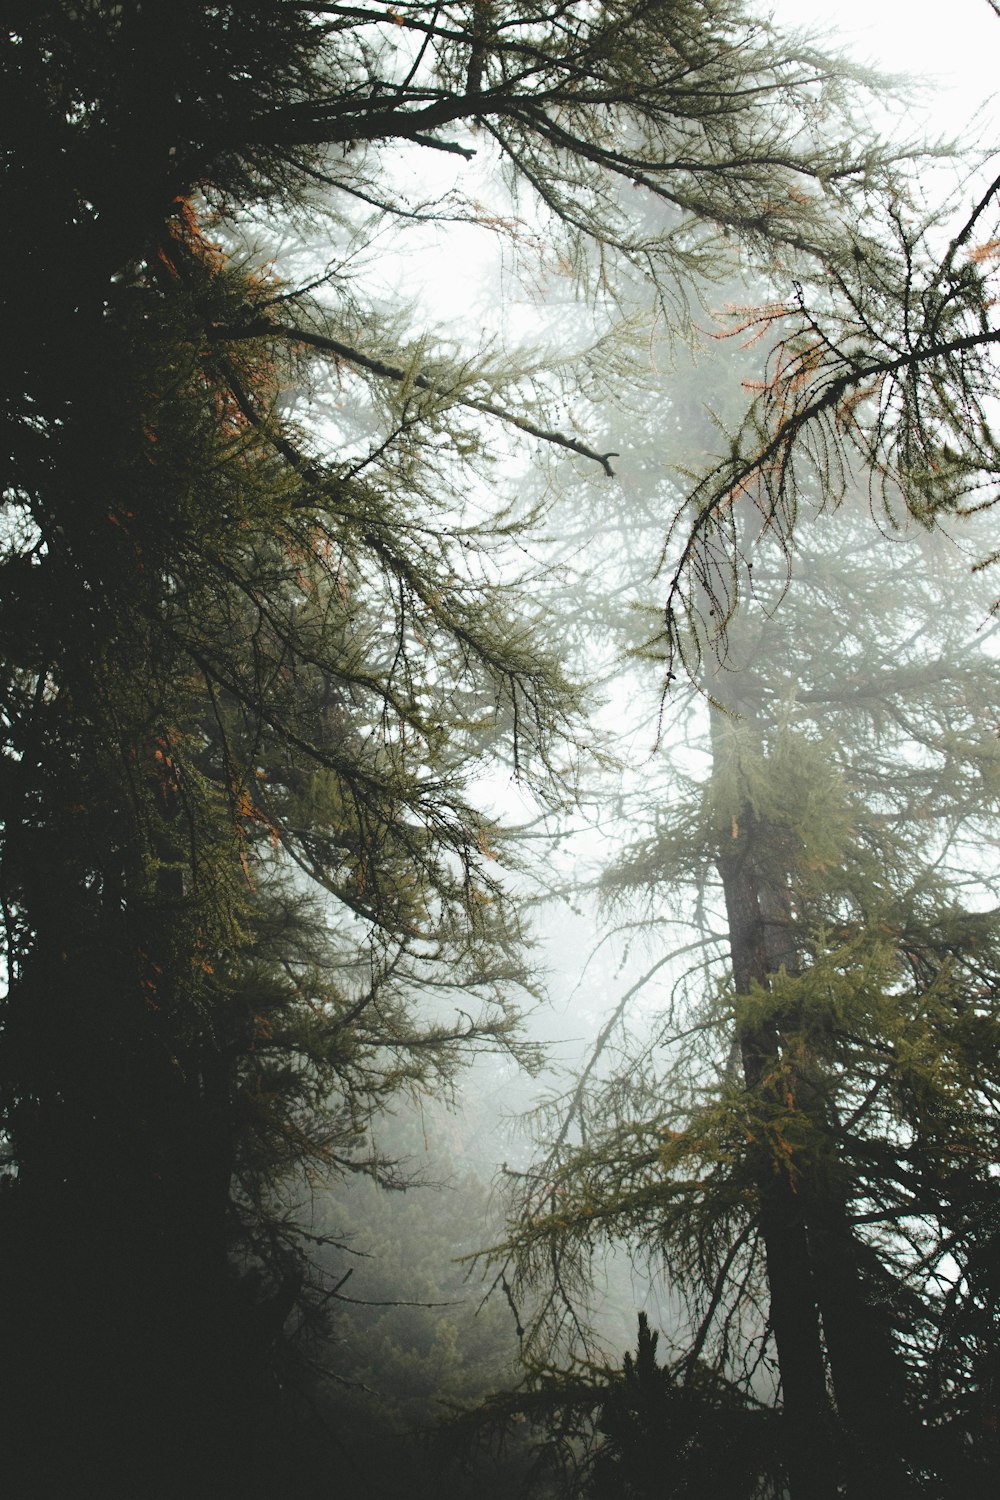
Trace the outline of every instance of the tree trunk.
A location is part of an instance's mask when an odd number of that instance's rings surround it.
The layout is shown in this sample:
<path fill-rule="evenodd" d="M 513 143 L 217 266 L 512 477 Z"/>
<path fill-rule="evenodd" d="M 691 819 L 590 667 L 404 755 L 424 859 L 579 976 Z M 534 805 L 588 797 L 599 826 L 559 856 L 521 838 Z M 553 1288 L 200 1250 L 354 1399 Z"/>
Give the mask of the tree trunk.
<path fill-rule="evenodd" d="M 771 1300 L 770 1315 L 777 1350 L 787 1428 L 788 1464 L 792 1500 L 821 1500 L 841 1494 L 836 1476 L 846 1479 L 853 1500 L 867 1500 L 874 1481 L 885 1499 L 907 1496 L 905 1377 L 888 1332 L 865 1293 L 859 1265 L 859 1246 L 848 1219 L 842 1190 L 795 1162 L 795 1177 L 763 1146 L 754 1165 Z M 725 898 L 736 995 L 770 987 L 771 975 L 800 969 L 787 886 L 793 870 L 783 870 L 781 847 L 788 834 L 759 818 L 746 800 L 732 814 L 729 830 L 723 830 L 717 863 Z M 772 1015 L 763 1023 L 742 1026 L 738 1039 L 746 1087 L 767 1106 L 770 1074 L 776 1111 L 787 1108 L 788 1073 L 779 1078 L 784 1033 L 802 1028 L 799 1017 Z M 836 1129 L 820 1088 L 799 1077 L 794 1086 L 794 1107 L 809 1110 L 833 1138 Z M 734 770 L 725 713 L 713 711 L 712 746 L 716 775 Z M 743 707 L 720 671 L 711 685 L 714 699 L 734 712 Z M 834 1421 L 849 1440 L 833 1450 Z M 827 1383 L 827 1372 L 836 1406 L 835 1418 Z"/>
<path fill-rule="evenodd" d="M 786 1454 L 791 1500 L 837 1500 L 832 1441 L 832 1421 L 818 1311 L 813 1289 L 803 1205 L 787 1172 L 779 1167 L 768 1147 L 755 1143 L 755 1172 L 770 1294 L 770 1318 L 778 1355 L 786 1431 Z M 752 984 L 767 988 L 782 941 L 780 894 L 762 887 L 753 847 L 762 834 L 748 807 L 742 809 L 742 819 L 734 819 L 731 845 L 717 858 L 726 904 L 736 994 L 749 994 Z M 746 1088 L 759 1093 L 781 1060 L 777 1027 L 770 1022 L 763 1026 L 743 1027 L 738 1038 Z"/>

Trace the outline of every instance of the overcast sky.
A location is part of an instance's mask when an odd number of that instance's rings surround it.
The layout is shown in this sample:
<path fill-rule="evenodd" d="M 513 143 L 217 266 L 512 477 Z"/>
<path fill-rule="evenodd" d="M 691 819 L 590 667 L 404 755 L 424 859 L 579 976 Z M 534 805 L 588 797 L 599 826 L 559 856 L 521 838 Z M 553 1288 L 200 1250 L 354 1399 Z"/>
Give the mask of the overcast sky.
<path fill-rule="evenodd" d="M 967 121 L 979 105 L 997 89 L 997 64 L 1000 59 L 1000 21 L 987 0 L 949 0 L 947 5 L 927 0 L 838 0 L 832 7 L 828 0 L 782 0 L 774 6 L 774 19 L 783 26 L 815 27 L 843 39 L 846 51 L 857 58 L 897 73 L 925 74 L 932 85 L 926 105 L 939 129 L 955 129 Z"/>

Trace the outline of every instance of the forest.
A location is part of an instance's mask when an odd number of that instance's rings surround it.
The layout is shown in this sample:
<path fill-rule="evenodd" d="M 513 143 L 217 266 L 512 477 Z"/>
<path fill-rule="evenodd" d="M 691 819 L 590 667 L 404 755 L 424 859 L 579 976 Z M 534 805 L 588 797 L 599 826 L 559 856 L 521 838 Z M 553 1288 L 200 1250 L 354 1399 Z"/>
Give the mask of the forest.
<path fill-rule="evenodd" d="M 363 0 L 6 0 L 0 80 L 4 244 L 0 578 L 0 1483 L 16 1500 L 347 1496 L 394 1500 L 978 1500 L 1000 1487 L 1000 552 L 993 508 L 1000 497 L 1000 157 L 986 117 L 951 140 L 913 123 L 913 87 L 751 0 Z"/>

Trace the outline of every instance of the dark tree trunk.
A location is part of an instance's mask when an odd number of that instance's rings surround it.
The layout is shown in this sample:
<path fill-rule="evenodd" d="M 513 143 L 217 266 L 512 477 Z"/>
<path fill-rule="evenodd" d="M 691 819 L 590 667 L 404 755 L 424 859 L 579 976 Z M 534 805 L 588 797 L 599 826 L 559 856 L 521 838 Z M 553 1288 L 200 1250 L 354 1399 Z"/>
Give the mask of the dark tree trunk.
<path fill-rule="evenodd" d="M 787 1460 L 792 1500 L 831 1500 L 841 1493 L 837 1479 L 845 1480 L 853 1500 L 869 1500 L 874 1483 L 884 1500 L 901 1500 L 910 1493 L 905 1455 L 907 1427 L 904 1375 L 888 1329 L 866 1293 L 859 1258 L 861 1250 L 847 1217 L 843 1187 L 796 1163 L 794 1177 L 766 1146 L 760 1148 L 755 1171 L 770 1293 L 770 1316 L 778 1357 L 787 1432 Z M 799 969 L 788 891 L 793 851 L 782 852 L 788 833 L 759 818 L 746 800 L 721 835 L 717 864 L 725 897 L 735 992 L 746 996 L 755 987 L 766 990 L 780 968 L 793 975 Z M 787 1108 L 788 1072 L 778 1081 L 785 1035 L 801 1029 L 801 1017 L 771 1015 L 766 1021 L 743 1026 L 737 1037 L 746 1087 L 767 1107 L 769 1087 L 773 1087 L 775 1111 Z M 721 671 L 712 682 L 713 697 L 723 708 L 713 713 L 712 743 L 716 774 L 733 769 L 725 708 L 738 714 L 744 707 Z M 794 1087 L 794 1106 L 814 1113 L 833 1139 L 836 1133 L 818 1073 L 811 1080 L 800 1064 Z M 843 1440 L 834 1448 L 834 1434 L 839 1430 Z"/>
<path fill-rule="evenodd" d="M 827 1388 L 818 1310 L 814 1295 L 802 1201 L 786 1171 L 778 1169 L 768 1148 L 757 1143 L 755 1169 L 770 1295 L 770 1318 L 778 1355 L 786 1429 L 786 1454 L 791 1500 L 836 1500 L 837 1493 L 832 1442 L 832 1416 Z M 780 926 L 781 894 L 762 887 L 753 846 L 762 833 L 747 807 L 732 826 L 731 847 L 720 853 L 718 864 L 725 896 L 736 993 L 748 994 L 754 983 L 766 989 L 769 976 L 779 967 L 778 952 L 788 933 Z M 746 1087 L 755 1092 L 766 1089 L 766 1079 L 781 1060 L 777 1026 L 744 1027 L 738 1037 Z"/>

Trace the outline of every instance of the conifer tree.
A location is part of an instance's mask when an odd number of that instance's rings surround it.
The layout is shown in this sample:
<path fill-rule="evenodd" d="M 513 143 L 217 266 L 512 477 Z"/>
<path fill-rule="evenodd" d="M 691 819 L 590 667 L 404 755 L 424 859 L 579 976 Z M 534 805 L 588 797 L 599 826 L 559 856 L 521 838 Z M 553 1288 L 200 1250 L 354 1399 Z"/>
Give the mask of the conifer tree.
<path fill-rule="evenodd" d="M 590 1254 L 608 1239 L 643 1248 L 685 1300 L 687 1315 L 672 1348 L 671 1372 L 682 1389 L 707 1365 L 750 1397 L 769 1395 L 782 1415 L 775 1455 L 792 1496 L 964 1494 L 989 1485 L 997 1455 L 980 1437 L 993 1424 L 995 1331 L 982 1277 L 996 1238 L 998 924 L 988 855 L 996 836 L 998 759 L 992 720 L 993 676 L 987 603 L 960 604 L 968 551 L 926 532 L 872 549 L 866 516 L 842 516 L 800 536 L 790 586 L 779 548 L 743 568 L 744 610 L 728 627 L 728 654 L 705 667 L 701 738 L 687 734 L 682 763 L 699 742 L 707 772 L 674 771 L 649 813 L 649 828 L 606 877 L 607 892 L 639 901 L 655 948 L 645 981 L 636 983 L 601 1034 L 602 1053 L 552 1112 L 548 1145 L 518 1185 L 520 1208 L 510 1227 L 508 1285 L 539 1288 L 530 1336 L 543 1349 L 578 1325 Z M 631 1022 L 627 1002 L 639 1000 L 654 1022 Z"/>
<path fill-rule="evenodd" d="M 699 1381 L 678 1382 L 670 1369 L 657 1363 L 658 1332 L 650 1329 L 646 1313 L 639 1312 L 636 1354 L 625 1354 L 622 1371 L 610 1381 L 600 1406 L 597 1427 L 599 1439 L 591 1466 L 587 1491 L 596 1500 L 651 1500 L 667 1492 L 681 1500 L 693 1500 L 711 1494 L 725 1495 L 730 1500 L 761 1500 L 778 1492 L 772 1485 L 781 1472 L 775 1460 L 774 1415 L 702 1368 Z"/>
<path fill-rule="evenodd" d="M 547 783 L 577 698 L 532 625 L 539 608 L 507 570 L 525 517 L 478 503 L 499 429 L 611 469 L 609 458 L 531 399 L 547 380 L 387 314 L 379 287 L 357 289 L 335 254 L 300 278 L 261 266 L 250 247 L 261 219 L 321 223 L 335 251 L 372 230 L 361 211 L 412 221 L 507 221 L 457 193 L 435 206 L 392 188 L 401 161 L 443 154 L 464 162 L 488 143 L 585 284 L 603 287 L 610 258 L 653 274 L 665 297 L 679 275 L 716 257 L 719 230 L 758 253 L 818 267 L 842 255 L 844 209 L 867 198 L 881 155 L 849 125 L 849 96 L 860 75 L 759 24 L 736 3 L 372 8 L 280 1 L 14 0 L 5 13 L 2 90 L 7 124 L 0 180 L 11 272 L 4 280 L 3 730 L 0 887 L 7 973 L 0 1039 L 5 1284 L 16 1289 L 1 1372 L 12 1459 L 40 1493 L 82 1473 L 107 1491 L 218 1492 L 199 1455 L 263 1474 L 251 1387 L 304 1270 L 274 1196 L 286 1168 L 354 1169 L 372 1159 L 365 1132 L 375 1106 L 401 1087 L 434 1087 L 478 1044 L 506 1046 L 524 965 L 499 870 L 504 841 L 469 791 L 488 742 L 502 739 L 519 775 Z M 307 422 L 310 393 L 334 378 L 352 383 L 356 425 Z M 650 234 L 633 210 L 640 191 L 674 209 L 670 232 Z"/>

